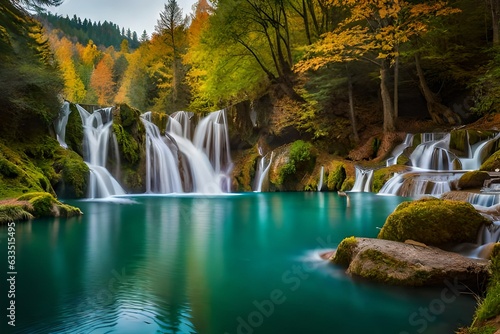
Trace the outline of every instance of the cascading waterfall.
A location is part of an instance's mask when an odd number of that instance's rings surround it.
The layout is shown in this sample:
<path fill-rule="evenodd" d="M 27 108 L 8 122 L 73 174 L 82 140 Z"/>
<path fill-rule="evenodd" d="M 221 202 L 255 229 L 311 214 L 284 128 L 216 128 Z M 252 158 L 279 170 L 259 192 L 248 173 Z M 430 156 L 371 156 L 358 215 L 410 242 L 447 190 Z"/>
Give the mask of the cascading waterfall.
<path fill-rule="evenodd" d="M 269 153 L 264 156 L 262 156 L 259 160 L 255 177 L 254 182 L 254 187 L 253 187 L 255 192 L 260 192 L 268 190 L 269 183 L 268 185 L 269 180 L 268 175 L 273 159 L 275 153 L 271 150 L 269 159 L 266 165 L 266 158 L 269 154 Z"/>
<path fill-rule="evenodd" d="M 395 175 L 391 179 L 386 182 L 379 192 L 380 195 L 393 195 L 407 197 L 418 197 L 428 195 L 438 197 L 452 189 L 451 184 L 460 178 L 465 173 L 462 171 L 451 171 L 445 172 L 422 170 L 412 169 L 412 171 Z"/>
<path fill-rule="evenodd" d="M 400 156 L 404 151 L 407 148 L 413 145 L 414 134 L 406 134 L 404 142 L 398 145 L 393 149 L 391 157 L 387 159 L 386 164 L 386 166 L 389 166 L 397 164 L 397 161 Z"/>
<path fill-rule="evenodd" d="M 229 140 L 226 117 L 223 109 L 212 113 L 201 120 L 194 132 L 193 140 L 191 140 L 191 119 L 194 114 L 180 111 L 169 116 L 166 133 L 162 136 L 157 126 L 151 122 L 151 113 L 145 113 L 142 118 L 146 128 L 146 148 L 147 160 L 146 191 L 156 193 L 173 193 L 190 192 L 210 194 L 216 194 L 230 191 L 230 173 L 232 166 L 229 147 Z"/>
<path fill-rule="evenodd" d="M 109 172 L 106 168 L 106 164 L 108 157 L 110 139 L 113 140 L 115 157 L 117 160 L 119 156 L 115 137 L 111 130 L 112 124 L 112 107 L 96 110 L 91 114 L 79 105 L 76 105 L 82 120 L 84 133 L 84 141 L 83 145 L 84 151 L 84 159 L 90 170 L 90 175 L 88 189 L 88 198 L 102 198 L 117 195 L 123 195 L 126 193 L 113 176 Z"/>
<path fill-rule="evenodd" d="M 371 192 L 373 182 L 373 178 L 374 170 L 368 169 L 363 169 L 357 166 L 356 167 L 356 177 L 354 185 L 351 191 L 352 192 Z"/>
<path fill-rule="evenodd" d="M 147 193 L 183 193 L 181 178 L 178 169 L 178 160 L 176 143 L 169 137 L 161 135 L 158 127 L 151 122 L 151 112 L 147 112 L 141 116 L 144 125 L 146 130 L 146 177 L 145 184 Z"/>
<path fill-rule="evenodd" d="M 500 133 L 493 137 L 493 138 L 482 141 L 474 145 L 469 145 L 469 156 L 466 158 L 460 158 L 461 163 L 464 170 L 475 170 L 479 169 L 481 165 L 487 157 L 492 146 L 500 137 Z"/>
<path fill-rule="evenodd" d="M 466 243 L 455 246 L 452 250 L 461 254 L 461 255 L 473 258 L 489 258 L 495 244 L 500 241 L 500 222 L 495 220 L 492 224 L 486 225 L 481 226 L 478 232 L 477 240 L 476 244 L 470 243 Z"/>
<path fill-rule="evenodd" d="M 54 122 L 54 126 L 56 133 L 56 137 L 61 147 L 67 149 L 68 147 L 65 141 L 66 128 L 69 116 L 71 112 L 70 105 L 69 101 L 65 101 L 62 106 L 59 113 L 58 117 Z"/>
<path fill-rule="evenodd" d="M 465 170 L 477 170 L 491 150 L 491 146 L 500 138 L 498 134 L 493 138 L 488 139 L 472 145 L 469 142 L 469 135 L 467 132 L 467 157 L 458 157 L 450 151 L 449 145 L 450 137 L 450 133 L 423 133 L 421 136 L 421 144 L 417 146 L 410 156 L 410 162 L 413 167 L 410 171 L 394 175 L 390 180 L 386 182 L 378 194 L 417 197 L 425 195 L 430 195 L 438 197 L 452 189 L 454 184 L 465 172 Z M 408 134 L 404 143 L 394 149 L 392 156 L 387 162 L 387 166 L 397 160 L 397 156 L 403 152 L 409 137 Z M 479 196 L 469 199 L 475 201 L 485 201 L 485 196 Z"/>
<path fill-rule="evenodd" d="M 441 170 L 445 171 L 458 169 L 455 167 L 459 161 L 455 155 L 448 150 L 449 144 L 450 134 L 446 134 L 442 136 L 440 133 L 438 137 L 428 136 L 430 134 L 423 134 L 423 139 L 421 144 L 417 146 L 410 156 L 412 166 L 424 169 L 433 170 Z M 429 140 L 432 138 L 439 138 L 436 140 Z"/>

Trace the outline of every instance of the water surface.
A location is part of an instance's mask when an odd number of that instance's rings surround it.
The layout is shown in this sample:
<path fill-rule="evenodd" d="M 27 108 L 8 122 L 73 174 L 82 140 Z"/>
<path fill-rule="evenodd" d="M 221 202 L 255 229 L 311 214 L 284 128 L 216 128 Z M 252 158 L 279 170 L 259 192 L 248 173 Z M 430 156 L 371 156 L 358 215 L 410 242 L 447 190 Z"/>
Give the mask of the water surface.
<path fill-rule="evenodd" d="M 391 287 L 346 277 L 343 269 L 320 260 L 318 254 L 322 251 L 335 248 L 344 237 L 353 236 L 375 237 L 386 218 L 404 198 L 379 196 L 367 193 L 351 193 L 351 207 L 346 208 L 346 198 L 333 193 L 252 193 L 209 197 L 199 196 L 136 196 L 120 203 L 73 201 L 69 203 L 80 207 L 85 214 L 80 218 L 39 220 L 16 224 L 17 255 L 16 308 L 16 328 L 8 327 L 3 315 L 2 333 L 267 333 L 453 333 L 458 326 L 469 325 L 475 306 L 475 300 L 469 295 L 457 295 L 452 286 L 435 288 L 409 288 Z M 0 230 L 1 254 L 6 254 L 7 229 L 3 226 Z M 7 293 L 6 279 L 2 279 L 2 295 Z M 2 309 L 7 308 L 5 298 L 0 298 Z"/>

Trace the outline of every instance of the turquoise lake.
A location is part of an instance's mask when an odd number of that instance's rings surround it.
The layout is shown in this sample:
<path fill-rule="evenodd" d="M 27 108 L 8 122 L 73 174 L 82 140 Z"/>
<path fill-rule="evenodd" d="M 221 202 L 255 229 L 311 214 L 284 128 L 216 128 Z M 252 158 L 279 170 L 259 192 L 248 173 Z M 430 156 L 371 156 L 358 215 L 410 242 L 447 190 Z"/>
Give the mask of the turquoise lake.
<path fill-rule="evenodd" d="M 333 193 L 299 193 L 249 193 L 218 196 L 127 196 L 116 202 L 94 201 L 66 201 L 81 208 L 84 213 L 83 217 L 67 219 L 45 219 L 16 224 L 16 327 L 7 326 L 7 306 L 7 227 L 0 227 L 0 246 L 3 257 L 1 292 L 2 318 L 1 333 L 256 333 L 276 334 L 283 333 L 431 333 L 435 334 L 452 333 L 460 326 L 469 325 L 476 305 L 475 299 L 469 294 L 458 293 L 451 282 L 440 288 L 407 288 L 386 286 L 346 276 L 344 269 L 321 260 L 318 254 L 335 248 L 343 238 L 351 236 L 375 237 L 386 218 L 405 198 L 364 193 L 351 193 L 351 206 L 346 208 L 346 198 Z"/>

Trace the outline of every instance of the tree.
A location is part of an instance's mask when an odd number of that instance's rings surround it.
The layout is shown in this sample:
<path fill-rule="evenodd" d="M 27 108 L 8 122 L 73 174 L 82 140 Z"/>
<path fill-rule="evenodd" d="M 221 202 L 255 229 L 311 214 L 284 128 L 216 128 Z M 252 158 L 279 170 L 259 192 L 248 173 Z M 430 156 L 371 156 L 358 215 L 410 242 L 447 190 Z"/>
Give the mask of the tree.
<path fill-rule="evenodd" d="M 158 35 L 157 39 L 153 38 L 152 42 L 153 46 L 157 44 L 158 39 L 164 43 L 168 49 L 167 53 L 171 55 L 170 64 L 171 65 L 170 80 L 168 79 L 163 83 L 170 82 L 171 93 L 164 96 L 161 100 L 163 100 L 170 95 L 170 101 L 176 109 L 179 107 L 179 100 L 183 74 L 182 63 L 182 55 L 185 51 L 186 45 L 186 29 L 187 23 L 185 18 L 183 17 L 182 10 L 178 5 L 176 0 L 170 0 L 164 5 L 164 9 L 160 14 L 160 18 L 157 23 L 156 30 Z"/>
<path fill-rule="evenodd" d="M 364 59 L 377 65 L 379 69 L 380 89 L 384 119 L 384 131 L 391 132 L 395 130 L 395 115 L 393 102 L 390 94 L 389 83 L 390 75 L 389 68 L 396 63 L 399 56 L 399 46 L 413 38 L 424 34 L 429 27 L 429 18 L 456 13 L 455 9 L 449 7 L 445 1 L 436 1 L 421 3 L 415 3 L 403 0 L 378 1 L 374 0 L 330 0 L 333 5 L 348 11 L 348 16 L 334 31 L 326 33 L 322 39 L 309 48 L 309 59 L 305 60 L 297 67 L 297 71 L 305 71 L 309 69 L 316 69 L 331 62 L 346 62 Z M 429 110 L 430 114 L 434 111 L 438 112 L 441 110 Z"/>
<path fill-rule="evenodd" d="M 98 98 L 98 104 L 103 105 L 108 105 L 112 104 L 113 100 L 115 84 L 113 80 L 113 59 L 106 53 L 103 58 L 99 62 L 96 67 L 92 74 L 91 79 L 91 86 L 97 94 Z"/>

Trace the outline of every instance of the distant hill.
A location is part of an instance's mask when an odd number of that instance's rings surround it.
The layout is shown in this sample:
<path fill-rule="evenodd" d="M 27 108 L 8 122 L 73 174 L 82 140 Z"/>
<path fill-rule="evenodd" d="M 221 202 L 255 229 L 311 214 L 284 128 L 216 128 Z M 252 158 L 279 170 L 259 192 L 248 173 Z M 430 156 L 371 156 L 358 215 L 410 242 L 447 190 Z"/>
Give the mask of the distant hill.
<path fill-rule="evenodd" d="M 106 21 L 102 22 L 93 22 L 89 19 L 83 20 L 75 15 L 71 19 L 67 16 L 63 16 L 55 15 L 49 12 L 39 13 L 35 16 L 47 29 L 59 29 L 68 37 L 74 39 L 85 46 L 90 39 L 97 45 L 107 47 L 113 46 L 114 48 L 119 49 L 121 44 L 124 39 L 128 40 L 130 49 L 136 49 L 140 44 L 136 31 L 132 32 L 128 29 L 121 28 L 116 24 Z"/>

